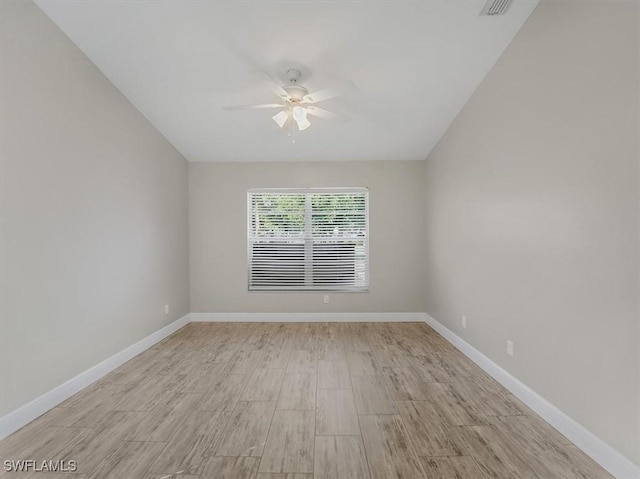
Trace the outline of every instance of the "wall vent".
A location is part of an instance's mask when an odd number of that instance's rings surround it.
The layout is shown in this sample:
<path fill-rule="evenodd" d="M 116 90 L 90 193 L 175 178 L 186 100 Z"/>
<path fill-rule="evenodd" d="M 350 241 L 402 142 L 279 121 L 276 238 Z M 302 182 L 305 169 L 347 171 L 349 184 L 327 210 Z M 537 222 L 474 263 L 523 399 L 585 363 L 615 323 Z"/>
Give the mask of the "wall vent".
<path fill-rule="evenodd" d="M 509 8 L 513 0 L 488 0 L 480 13 L 481 16 L 487 16 L 504 15 Z"/>

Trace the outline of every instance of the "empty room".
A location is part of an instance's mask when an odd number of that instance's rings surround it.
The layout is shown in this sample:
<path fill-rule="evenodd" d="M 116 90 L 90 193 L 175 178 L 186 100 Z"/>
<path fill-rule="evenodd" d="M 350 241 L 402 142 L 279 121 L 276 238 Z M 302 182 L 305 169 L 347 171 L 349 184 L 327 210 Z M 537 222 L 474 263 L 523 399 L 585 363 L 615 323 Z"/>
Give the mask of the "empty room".
<path fill-rule="evenodd" d="M 0 479 L 640 479 L 640 1 L 629 0 L 0 0 Z"/>

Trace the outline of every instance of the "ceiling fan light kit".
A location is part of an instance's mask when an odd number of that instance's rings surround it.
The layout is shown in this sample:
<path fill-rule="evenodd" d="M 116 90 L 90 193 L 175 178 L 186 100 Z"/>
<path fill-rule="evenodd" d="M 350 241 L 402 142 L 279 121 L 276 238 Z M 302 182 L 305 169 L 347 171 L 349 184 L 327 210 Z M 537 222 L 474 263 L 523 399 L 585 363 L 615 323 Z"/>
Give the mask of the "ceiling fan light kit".
<path fill-rule="evenodd" d="M 307 115 L 311 115 L 330 120 L 339 119 L 349 119 L 345 116 L 319 107 L 312 104 L 338 96 L 347 90 L 355 87 L 351 81 L 337 87 L 324 89 L 310 94 L 308 89 L 298 84 L 302 73 L 297 69 L 290 69 L 285 73 L 289 84 L 282 86 L 276 84 L 276 92 L 284 104 L 275 103 L 224 107 L 228 111 L 254 109 L 281 108 L 283 109 L 271 118 L 282 129 L 290 119 L 297 125 L 299 131 L 304 131 L 312 125 Z"/>

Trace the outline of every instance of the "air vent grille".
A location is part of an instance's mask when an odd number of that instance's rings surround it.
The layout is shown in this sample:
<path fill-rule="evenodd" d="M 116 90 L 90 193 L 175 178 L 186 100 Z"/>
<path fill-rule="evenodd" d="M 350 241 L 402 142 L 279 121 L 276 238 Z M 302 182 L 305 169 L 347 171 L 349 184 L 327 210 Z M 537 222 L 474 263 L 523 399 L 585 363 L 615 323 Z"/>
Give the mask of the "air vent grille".
<path fill-rule="evenodd" d="M 480 15 L 488 16 L 503 15 L 506 13 L 513 0 L 488 0 L 481 12 Z"/>

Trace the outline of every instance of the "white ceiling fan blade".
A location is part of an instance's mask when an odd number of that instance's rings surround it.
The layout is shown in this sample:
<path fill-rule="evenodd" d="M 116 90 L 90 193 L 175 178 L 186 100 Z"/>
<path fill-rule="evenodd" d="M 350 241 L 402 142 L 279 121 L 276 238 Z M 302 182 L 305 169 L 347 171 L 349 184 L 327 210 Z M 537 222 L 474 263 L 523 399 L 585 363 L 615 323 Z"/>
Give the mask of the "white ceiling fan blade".
<path fill-rule="evenodd" d="M 356 88 L 355 84 L 350 80 L 342 83 L 338 85 L 313 92 L 308 94 L 303 97 L 303 103 L 316 103 L 348 93 Z"/>
<path fill-rule="evenodd" d="M 306 107 L 308 114 L 319 117 L 324 119 L 333 120 L 339 120 L 346 121 L 350 119 L 350 117 L 322 108 L 313 105 Z"/>
<path fill-rule="evenodd" d="M 256 109 L 282 108 L 285 106 L 282 104 L 253 104 L 251 105 L 247 105 L 231 106 L 225 107 L 222 109 L 229 111 L 239 110 Z"/>

